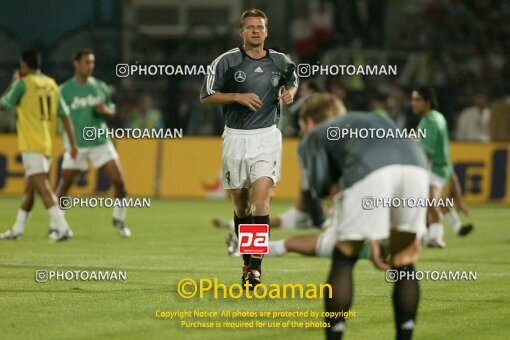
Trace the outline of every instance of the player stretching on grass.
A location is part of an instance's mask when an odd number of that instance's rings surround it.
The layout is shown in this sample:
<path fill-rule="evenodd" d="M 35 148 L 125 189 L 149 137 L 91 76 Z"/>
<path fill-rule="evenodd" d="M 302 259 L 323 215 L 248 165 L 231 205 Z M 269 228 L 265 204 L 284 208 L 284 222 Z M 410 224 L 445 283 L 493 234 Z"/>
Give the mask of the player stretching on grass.
<path fill-rule="evenodd" d="M 63 98 L 70 108 L 71 118 L 77 133 L 77 142 L 79 149 L 79 155 L 77 159 L 71 158 L 68 149 L 64 154 L 64 159 L 62 165 L 62 174 L 56 192 L 59 197 L 66 196 L 69 190 L 79 173 L 87 170 L 89 161 L 97 168 L 103 170 L 114 187 L 114 194 L 116 198 L 124 198 L 127 194 L 123 174 L 118 155 L 110 139 L 103 135 L 99 138 L 91 139 L 84 135 L 85 129 L 102 129 L 107 128 L 105 118 L 112 118 L 115 114 L 115 106 L 111 99 L 106 84 L 98 79 L 92 77 L 95 65 L 95 57 L 91 49 L 81 49 L 75 53 L 73 60 L 75 76 L 60 85 Z M 113 207 L 113 226 L 117 228 L 121 237 L 129 237 L 131 232 L 126 223 L 126 207 Z"/>
<path fill-rule="evenodd" d="M 41 58 L 39 53 L 33 49 L 22 51 L 21 62 L 21 78 L 15 73 L 15 80 L 7 92 L 0 100 L 0 109 L 11 109 L 16 106 L 18 117 L 17 127 L 19 147 L 25 171 L 25 182 L 24 195 L 14 226 L 0 235 L 0 239 L 21 239 L 23 235 L 29 215 L 34 203 L 34 190 L 39 193 L 50 216 L 50 222 L 56 230 L 49 235 L 51 241 L 62 241 L 72 237 L 72 233 L 64 216 L 58 205 L 57 197 L 51 188 L 48 180 L 48 176 L 56 131 L 56 122 L 57 116 L 61 119 L 70 143 L 70 158 L 76 158 L 78 153 L 72 124 L 69 118 L 69 112 L 60 94 L 59 88 L 53 79 L 40 72 Z"/>
<path fill-rule="evenodd" d="M 415 142 L 407 139 L 397 139 L 355 138 L 348 134 L 346 138 L 337 139 L 333 138 L 329 139 L 328 129 L 348 129 L 373 128 L 386 130 L 396 129 L 396 125 L 381 117 L 370 113 L 356 113 L 335 118 L 319 125 L 308 134 L 299 145 L 298 153 L 311 189 L 319 196 L 326 195 L 333 183 L 338 183 L 342 191 L 335 198 L 334 214 L 332 226 L 335 232 L 331 236 L 337 241 L 332 256 L 332 264 L 328 282 L 333 288 L 333 295 L 331 299 L 326 299 L 326 311 L 331 312 L 348 311 L 351 305 L 353 294 L 353 268 L 366 239 L 379 240 L 389 238 L 390 264 L 399 278 L 394 285 L 393 300 L 397 333 L 397 339 L 410 339 L 414 329 L 419 299 L 419 284 L 414 278 L 414 263 L 417 259 L 420 245 L 418 239 L 425 231 L 426 208 L 394 207 L 375 207 L 371 210 L 363 210 L 363 199 L 368 196 L 381 198 L 424 199 L 428 196 L 429 181 L 425 154 Z M 338 339 L 342 337 L 345 326 L 345 318 L 326 318 L 332 327 L 326 329 L 327 339 Z M 380 264 L 385 263 L 381 253 Z"/>
<path fill-rule="evenodd" d="M 435 109 L 437 108 L 437 102 L 435 91 L 431 88 L 420 88 L 412 91 L 412 108 L 414 112 L 422 117 L 417 129 L 425 130 L 426 138 L 420 139 L 420 144 L 425 151 L 429 159 L 430 165 L 430 184 L 429 193 L 430 199 L 437 199 L 441 198 L 444 185 L 448 183 L 451 179 L 452 191 L 459 207 L 467 214 L 467 209 L 463 201 L 459 184 L 455 174 L 453 174 L 453 167 L 450 161 L 450 154 L 449 139 L 447 123 L 443 115 Z M 440 206 L 433 206 L 428 209 L 427 218 L 428 232 L 424 240 L 425 244 L 430 247 L 437 247 L 441 248 L 445 247 L 445 243 L 443 239 L 444 230 L 443 225 L 443 212 Z M 460 235 L 463 236 L 469 233 L 472 229 L 472 225 L 466 225 L 455 231 Z"/>
<path fill-rule="evenodd" d="M 279 115 L 279 104 L 280 100 L 287 105 L 291 104 L 297 88 L 298 82 L 294 64 L 283 54 L 264 48 L 264 42 L 268 34 L 266 16 L 261 10 L 254 9 L 244 12 L 241 18 L 239 31 L 244 44 L 222 54 L 212 62 L 213 72 L 205 77 L 200 97 L 203 104 L 222 105 L 226 125 L 223 136 L 222 171 L 224 189 L 229 190 L 234 204 L 234 218 L 237 235 L 239 224 L 269 224 L 269 203 L 271 190 L 280 178 L 281 134 L 276 125 Z M 243 254 L 243 269 L 242 282 L 246 281 L 254 285 L 260 283 L 261 273 L 262 255 Z"/>

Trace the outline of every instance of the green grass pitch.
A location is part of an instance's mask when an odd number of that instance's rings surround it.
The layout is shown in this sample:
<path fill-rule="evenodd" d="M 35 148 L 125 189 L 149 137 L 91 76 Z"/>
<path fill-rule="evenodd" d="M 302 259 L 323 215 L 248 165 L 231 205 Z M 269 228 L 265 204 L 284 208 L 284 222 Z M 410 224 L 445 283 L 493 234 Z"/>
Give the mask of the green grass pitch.
<path fill-rule="evenodd" d="M 183 278 L 218 278 L 220 282 L 230 284 L 240 282 L 240 258 L 228 257 L 224 243 L 226 231 L 213 229 L 210 221 L 213 216 L 230 217 L 232 210 L 229 202 L 153 200 L 151 209 L 130 209 L 127 218 L 134 234 L 131 239 L 121 239 L 111 225 L 111 209 L 74 209 L 66 214 L 75 234 L 73 241 L 50 245 L 46 238 L 48 218 L 39 200 L 22 241 L 0 241 L 0 339 L 237 339 L 323 339 L 323 330 L 268 328 L 246 329 L 182 329 L 178 320 L 163 320 L 155 317 L 155 311 L 202 310 L 238 310 L 271 311 L 323 310 L 323 300 L 291 299 L 281 300 L 215 299 L 209 295 L 204 298 L 182 299 L 176 292 L 177 282 Z M 510 244 L 505 241 L 510 235 L 510 208 L 498 205 L 473 206 L 471 219 L 477 226 L 473 234 L 463 239 L 455 236 L 446 225 L 447 249 L 424 249 L 417 266 L 420 270 L 458 270 L 477 271 L 477 280 L 461 282 L 443 281 L 421 281 L 421 297 L 415 339 L 508 339 L 510 324 Z M 364 259 L 356 264 L 354 305 L 350 308 L 359 314 L 347 322 L 346 339 L 392 339 L 394 334 L 391 298 L 392 285 L 385 282 L 384 272 L 377 271 Z M 280 258 L 266 258 L 264 264 L 264 283 L 324 283 L 329 267 L 329 260 L 291 255 Z M 58 281 L 35 283 L 34 271 L 41 268 L 57 270 L 122 270 L 127 272 L 127 281 Z M 0 227 L 3 231 L 12 225 L 20 200 L 16 197 L 1 197 L 0 202 Z M 272 202 L 272 214 L 284 211 L 291 202 Z M 286 231 L 274 230 L 272 239 L 311 231 Z"/>

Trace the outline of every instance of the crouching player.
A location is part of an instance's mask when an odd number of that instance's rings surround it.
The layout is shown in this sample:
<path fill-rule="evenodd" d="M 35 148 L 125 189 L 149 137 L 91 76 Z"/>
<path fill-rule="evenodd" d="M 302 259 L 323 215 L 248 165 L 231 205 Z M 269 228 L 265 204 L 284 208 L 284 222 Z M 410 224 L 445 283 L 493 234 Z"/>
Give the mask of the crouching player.
<path fill-rule="evenodd" d="M 418 145 L 411 140 L 397 139 L 354 138 L 353 134 L 340 139 L 334 130 L 343 129 L 357 130 L 361 128 L 396 129 L 395 125 L 382 117 L 368 113 L 359 113 L 351 115 L 344 115 L 319 125 L 304 138 L 299 147 L 298 154 L 311 189 L 318 196 L 325 195 L 333 183 L 338 182 L 343 191 L 335 197 L 332 227 L 335 231 L 333 236 L 337 242 L 332 257 L 332 264 L 328 282 L 333 288 L 332 299 L 327 298 L 325 307 L 328 312 L 347 311 L 351 306 L 353 295 L 353 268 L 366 239 L 381 240 L 389 237 L 390 264 L 399 279 L 394 285 L 393 302 L 398 339 L 411 339 L 414 328 L 419 300 L 419 288 L 418 281 L 414 280 L 414 264 L 418 257 L 420 245 L 418 240 L 426 229 L 426 209 L 403 207 L 376 207 L 370 210 L 364 210 L 362 203 L 366 197 L 395 199 L 393 198 L 427 198 L 429 181 L 426 156 Z M 341 339 L 345 326 L 345 318 L 328 319 L 330 327 L 326 329 L 327 339 Z"/>

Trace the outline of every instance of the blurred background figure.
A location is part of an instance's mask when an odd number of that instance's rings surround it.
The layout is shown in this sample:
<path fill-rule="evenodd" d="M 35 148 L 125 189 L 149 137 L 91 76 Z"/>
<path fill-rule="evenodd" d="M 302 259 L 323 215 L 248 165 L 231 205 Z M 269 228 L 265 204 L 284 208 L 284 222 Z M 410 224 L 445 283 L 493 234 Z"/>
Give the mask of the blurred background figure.
<path fill-rule="evenodd" d="M 138 104 L 132 111 L 128 113 L 128 124 L 127 124 L 129 128 L 146 129 L 152 130 L 153 129 L 163 129 L 164 125 L 161 112 L 160 110 L 153 107 L 153 103 L 152 98 L 148 95 L 141 95 L 138 100 Z"/>
<path fill-rule="evenodd" d="M 306 99 L 310 96 L 320 91 L 320 88 L 316 81 L 311 79 L 301 82 L 301 83 L 298 89 L 298 99 L 288 108 L 289 114 L 289 118 L 283 121 L 285 125 L 283 130 L 284 136 L 297 136 L 299 131 L 299 111 Z"/>
<path fill-rule="evenodd" d="M 491 113 L 490 109 L 488 106 L 488 98 L 485 90 L 478 90 L 474 95 L 474 105 L 466 108 L 462 111 L 458 118 L 456 133 L 456 139 L 460 141 L 486 142 L 490 142 L 490 136 L 489 125 Z"/>

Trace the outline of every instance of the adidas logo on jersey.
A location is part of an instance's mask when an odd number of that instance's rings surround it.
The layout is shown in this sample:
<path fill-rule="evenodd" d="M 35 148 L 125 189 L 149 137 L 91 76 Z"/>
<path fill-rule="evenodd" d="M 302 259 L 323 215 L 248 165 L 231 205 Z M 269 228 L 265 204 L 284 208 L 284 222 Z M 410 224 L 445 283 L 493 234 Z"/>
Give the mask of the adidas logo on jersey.
<path fill-rule="evenodd" d="M 263 73 L 263 71 L 260 66 L 258 67 L 253 71 L 256 73 Z"/>

